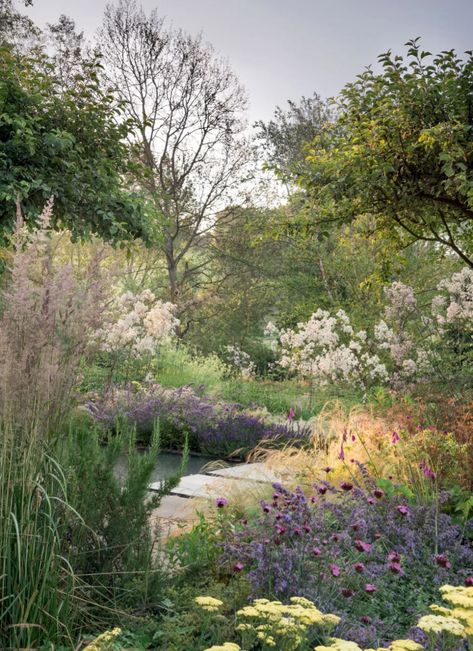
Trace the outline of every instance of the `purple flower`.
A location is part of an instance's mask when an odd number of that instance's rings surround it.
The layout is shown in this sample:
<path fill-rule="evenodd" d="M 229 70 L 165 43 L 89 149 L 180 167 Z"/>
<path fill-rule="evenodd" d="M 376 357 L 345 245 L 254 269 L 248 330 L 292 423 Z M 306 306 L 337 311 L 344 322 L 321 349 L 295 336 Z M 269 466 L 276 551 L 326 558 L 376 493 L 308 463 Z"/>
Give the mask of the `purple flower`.
<path fill-rule="evenodd" d="M 354 543 L 355 548 L 359 551 L 369 553 L 372 549 L 372 545 L 360 539 L 356 539 Z"/>
<path fill-rule="evenodd" d="M 422 461 L 419 465 L 419 467 L 422 471 L 425 477 L 434 480 L 436 479 L 436 473 L 428 465 L 425 461 Z"/>
<path fill-rule="evenodd" d="M 367 593 L 371 594 L 375 592 L 376 592 L 377 589 L 375 585 L 368 583 L 367 583 L 364 588 Z"/>
<path fill-rule="evenodd" d="M 367 624 L 371 624 L 372 620 L 368 615 L 364 615 L 360 618 L 363 623 Z"/>
<path fill-rule="evenodd" d="M 399 434 L 395 431 L 393 431 L 392 434 L 391 438 L 392 444 L 396 444 L 401 440 Z"/>
<path fill-rule="evenodd" d="M 357 573 L 363 573 L 365 569 L 365 565 L 363 563 L 359 562 L 356 562 L 353 567 Z"/>
<path fill-rule="evenodd" d="M 328 473 L 332 472 L 333 468 L 329 467 L 331 466 L 327 466 L 324 469 L 323 468 L 324 472 L 328 474 Z"/>
<path fill-rule="evenodd" d="M 320 556 L 322 552 L 321 551 L 318 547 L 314 547 L 312 550 L 312 553 L 316 556 Z"/>
<path fill-rule="evenodd" d="M 215 501 L 216 506 L 221 509 L 221 508 L 225 508 L 228 504 L 228 500 L 224 497 L 217 497 Z"/>
<path fill-rule="evenodd" d="M 336 577 L 340 576 L 341 571 L 339 566 L 335 564 L 330 564 L 329 566 L 332 576 Z"/>
<path fill-rule="evenodd" d="M 291 407 L 288 413 L 288 417 L 287 417 L 289 421 L 292 421 L 295 417 L 295 411 L 293 407 Z"/>
<path fill-rule="evenodd" d="M 401 572 L 401 566 L 399 562 L 392 562 L 389 564 L 389 568 L 391 572 L 398 574 Z"/>
<path fill-rule="evenodd" d="M 465 578 L 464 585 L 468 587 L 473 587 L 473 576 L 469 576 Z"/>
<path fill-rule="evenodd" d="M 396 508 L 396 509 L 401 515 L 406 516 L 409 514 L 409 509 L 407 505 L 398 505 Z"/>
<path fill-rule="evenodd" d="M 348 588 L 342 588 L 341 592 L 344 597 L 346 598 L 350 598 L 355 594 L 353 590 Z"/>
<path fill-rule="evenodd" d="M 327 491 L 327 487 L 322 485 L 318 487 L 318 492 L 322 495 L 324 495 Z"/>
<path fill-rule="evenodd" d="M 234 564 L 233 568 L 235 572 L 239 572 L 243 570 L 244 568 L 244 564 L 238 561 Z"/>
<path fill-rule="evenodd" d="M 390 551 L 388 555 L 388 560 L 391 562 L 396 562 L 396 563 L 400 562 L 401 558 L 400 554 L 398 552 L 394 551 Z"/>
<path fill-rule="evenodd" d="M 347 492 L 352 490 L 353 489 L 353 485 L 351 482 L 345 481 L 340 484 L 340 488 L 345 491 Z"/>
<path fill-rule="evenodd" d="M 385 494 L 384 492 L 381 488 L 377 488 L 373 490 L 373 495 L 378 499 L 379 499 L 383 498 Z"/>
<path fill-rule="evenodd" d="M 338 459 L 343 461 L 345 458 L 344 445 L 342 441 L 338 457 Z"/>
<path fill-rule="evenodd" d="M 451 567 L 451 563 L 446 554 L 435 554 L 434 559 L 435 563 L 441 567 L 448 569 Z"/>

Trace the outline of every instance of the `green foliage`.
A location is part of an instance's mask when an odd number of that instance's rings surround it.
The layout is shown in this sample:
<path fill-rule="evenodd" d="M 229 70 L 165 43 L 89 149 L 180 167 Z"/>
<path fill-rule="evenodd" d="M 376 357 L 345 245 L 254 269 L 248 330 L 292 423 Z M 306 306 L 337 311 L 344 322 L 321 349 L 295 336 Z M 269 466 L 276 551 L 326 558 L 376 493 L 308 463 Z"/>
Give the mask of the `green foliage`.
<path fill-rule="evenodd" d="M 121 118 L 121 112 L 109 90 L 100 83 L 100 58 L 80 59 L 80 69 L 67 86 L 61 87 L 55 74 L 54 65 L 42 50 L 22 55 L 5 43 L 0 43 L 0 216 L 3 231 L 11 230 L 14 222 L 17 199 L 28 221 L 34 222 L 48 199 L 54 196 L 56 226 L 69 228 L 74 238 L 86 237 L 93 233 L 115 241 L 143 234 L 142 209 L 137 197 L 122 188 L 122 178 L 127 172 L 127 156 L 125 140 L 130 125 Z"/>
<path fill-rule="evenodd" d="M 471 92 L 472 88 L 473 54 L 469 51 L 463 60 L 453 50 L 445 51 L 434 57 L 422 50 L 417 39 L 408 42 L 407 59 L 388 52 L 379 57 L 383 72 L 377 73 L 370 68 L 342 90 L 337 103 L 338 119 L 324 130 L 307 151 L 311 169 L 301 177 L 301 184 L 309 194 L 315 206 L 315 219 L 320 223 L 351 221 L 362 213 L 371 215 L 376 228 L 388 233 L 395 232 L 402 244 L 423 241 L 438 243 L 455 253 L 465 263 L 472 267 L 473 164 Z"/>

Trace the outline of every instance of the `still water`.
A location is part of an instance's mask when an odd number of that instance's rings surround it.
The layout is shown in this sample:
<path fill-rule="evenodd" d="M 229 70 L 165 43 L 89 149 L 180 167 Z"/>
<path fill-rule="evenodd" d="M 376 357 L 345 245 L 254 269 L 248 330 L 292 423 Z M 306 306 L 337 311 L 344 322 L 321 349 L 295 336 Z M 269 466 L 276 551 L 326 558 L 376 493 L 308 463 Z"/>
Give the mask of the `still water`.
<path fill-rule="evenodd" d="M 158 481 L 173 475 L 179 468 L 181 461 L 181 456 L 177 454 L 163 452 L 157 457 L 154 470 L 151 478 L 150 483 Z M 215 458 L 200 456 L 196 456 L 190 455 L 186 468 L 183 475 L 199 474 L 208 464 L 215 468 L 222 465 L 216 462 Z M 117 476 L 121 479 L 125 478 L 127 470 L 127 458 L 124 454 L 119 457 L 116 467 Z"/>

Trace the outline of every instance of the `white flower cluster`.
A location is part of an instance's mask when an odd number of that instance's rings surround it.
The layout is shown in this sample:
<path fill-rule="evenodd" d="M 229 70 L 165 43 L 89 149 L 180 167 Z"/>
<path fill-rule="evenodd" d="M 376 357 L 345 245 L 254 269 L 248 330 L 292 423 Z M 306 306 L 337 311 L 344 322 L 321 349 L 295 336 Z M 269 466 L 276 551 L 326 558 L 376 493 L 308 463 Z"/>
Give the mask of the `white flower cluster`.
<path fill-rule="evenodd" d="M 105 351 L 114 353 L 126 350 L 135 357 L 139 358 L 155 352 L 158 345 L 169 341 L 175 333 L 176 328 L 179 324 L 179 320 L 174 316 L 175 306 L 171 303 L 157 300 L 152 292 L 147 289 L 137 294 L 127 292 L 121 295 L 115 300 L 108 316 L 106 325 L 94 334 L 99 341 L 101 349 Z"/>
<path fill-rule="evenodd" d="M 243 379 L 250 379 L 254 377 L 256 373 L 256 364 L 251 359 L 250 355 L 241 349 L 236 345 L 227 345 L 225 349 L 228 363 L 235 368 Z"/>
<path fill-rule="evenodd" d="M 343 310 L 339 310 L 334 317 L 324 310 L 318 309 L 306 323 L 299 323 L 294 331 L 290 329 L 280 332 L 279 338 L 281 349 L 280 365 L 304 377 L 308 377 L 320 385 L 341 382 L 354 383 L 364 386 L 367 381 L 385 381 L 387 377 L 387 370 L 377 354 L 372 354 L 367 345 L 367 333 L 362 330 L 355 333 L 348 316 Z"/>
<path fill-rule="evenodd" d="M 441 327 L 450 324 L 455 324 L 469 329 L 473 329 L 473 269 L 466 267 L 451 276 L 451 278 L 441 281 L 437 288 L 441 293 L 433 298 L 432 305 L 432 312 L 438 323 Z"/>

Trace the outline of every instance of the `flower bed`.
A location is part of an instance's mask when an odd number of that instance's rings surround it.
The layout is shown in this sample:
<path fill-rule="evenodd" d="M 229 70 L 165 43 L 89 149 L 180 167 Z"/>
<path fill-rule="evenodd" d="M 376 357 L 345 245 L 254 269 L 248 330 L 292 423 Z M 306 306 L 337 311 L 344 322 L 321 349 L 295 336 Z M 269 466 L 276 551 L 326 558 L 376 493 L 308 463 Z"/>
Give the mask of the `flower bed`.
<path fill-rule="evenodd" d="M 155 422 L 159 421 L 162 445 L 174 449 L 181 448 L 187 435 L 191 450 L 214 456 L 244 455 L 263 441 L 267 441 L 274 445 L 300 445 L 309 439 L 311 429 L 307 426 L 300 426 L 293 421 L 277 422 L 269 420 L 264 412 L 247 412 L 241 405 L 232 403 L 213 403 L 208 397 L 200 395 L 189 386 L 185 386 L 178 389 L 167 389 L 155 383 L 143 389 L 135 389 L 131 387 L 110 389 L 104 397 L 89 401 L 85 406 L 86 410 L 100 423 L 108 429 L 114 429 L 118 420 L 123 419 L 136 426 L 140 438 L 147 439 L 152 431 Z"/>

